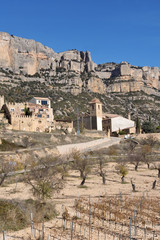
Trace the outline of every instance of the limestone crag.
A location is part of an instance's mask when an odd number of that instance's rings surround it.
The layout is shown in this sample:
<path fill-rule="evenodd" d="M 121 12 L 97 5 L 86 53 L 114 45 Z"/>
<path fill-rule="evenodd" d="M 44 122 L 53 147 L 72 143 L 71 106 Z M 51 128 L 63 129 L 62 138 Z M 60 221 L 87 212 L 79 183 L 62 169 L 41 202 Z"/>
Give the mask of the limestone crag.
<path fill-rule="evenodd" d="M 90 53 L 87 51 L 86 53 L 82 52 L 78 52 L 77 50 L 72 50 L 60 53 L 55 53 L 52 49 L 42 45 L 41 43 L 35 41 L 13 36 L 6 33 L 0 32 L 0 67 L 4 68 L 8 68 L 13 71 L 18 73 L 22 72 L 31 75 L 33 75 L 38 72 L 42 69 L 50 69 L 56 72 L 56 67 L 61 67 L 67 70 L 79 71 L 80 72 L 85 70 L 90 71 L 94 70 L 96 64 L 91 61 Z"/>
<path fill-rule="evenodd" d="M 124 92 L 137 91 L 143 90 L 146 88 L 151 88 L 159 90 L 159 85 L 160 71 L 158 67 L 139 67 L 128 64 L 130 63 L 125 62 L 121 62 L 120 64 L 111 63 L 101 64 L 97 66 L 96 71 L 97 75 L 101 78 L 106 80 L 107 85 L 112 85 L 107 88 L 108 91 Z"/>
<path fill-rule="evenodd" d="M 49 85 L 47 86 L 54 90 L 68 92 L 74 95 L 77 95 L 85 91 L 89 91 L 102 94 L 109 92 L 116 92 L 123 93 L 140 91 L 142 90 L 148 94 L 159 94 L 157 90 L 160 90 L 160 71 L 158 67 L 142 67 L 134 66 L 126 62 L 121 62 L 120 64 L 114 63 L 97 64 L 93 62 L 89 51 L 84 52 L 75 50 L 69 50 L 64 52 L 56 53 L 50 48 L 45 46 L 38 42 L 10 35 L 8 33 L 0 32 L 0 84 L 8 84 L 15 87 L 21 81 L 38 81 Z"/>
<path fill-rule="evenodd" d="M 40 43 L 36 42 L 33 40 L 29 40 L 22 38 L 12 36 L 7 33 L 0 33 L 0 66 L 3 68 L 7 68 L 7 67 L 14 72 L 18 73 L 21 71 L 24 73 L 32 75 L 39 71 L 41 67 L 42 68 L 49 68 L 51 64 L 55 58 L 56 54 L 53 50 L 49 48 L 44 46 Z"/>

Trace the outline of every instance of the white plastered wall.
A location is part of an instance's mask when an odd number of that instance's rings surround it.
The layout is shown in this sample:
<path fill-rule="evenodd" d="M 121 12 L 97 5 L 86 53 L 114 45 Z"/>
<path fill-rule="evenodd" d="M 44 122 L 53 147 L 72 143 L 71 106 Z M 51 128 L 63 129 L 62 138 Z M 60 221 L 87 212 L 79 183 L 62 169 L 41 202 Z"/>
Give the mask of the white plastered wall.
<path fill-rule="evenodd" d="M 102 131 L 102 118 L 101 117 L 97 117 L 97 130 Z"/>
<path fill-rule="evenodd" d="M 124 118 L 120 116 L 118 117 L 116 117 L 111 119 L 112 123 L 112 132 L 116 132 L 120 130 L 131 128 L 133 128 L 135 125 L 134 121 L 130 120 L 126 118 Z"/>

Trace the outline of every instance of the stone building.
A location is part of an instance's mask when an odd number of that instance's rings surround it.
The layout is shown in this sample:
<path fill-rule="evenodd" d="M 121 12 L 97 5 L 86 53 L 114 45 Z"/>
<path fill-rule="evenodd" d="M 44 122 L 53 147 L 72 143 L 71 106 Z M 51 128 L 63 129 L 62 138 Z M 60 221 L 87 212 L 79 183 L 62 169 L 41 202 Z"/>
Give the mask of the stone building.
<path fill-rule="evenodd" d="M 90 111 L 89 115 L 88 113 L 83 114 L 78 120 L 79 125 L 80 127 L 82 126 L 87 129 L 91 130 L 95 130 L 102 131 L 102 103 L 98 100 L 100 99 L 95 98 L 89 103 L 90 105 Z M 77 128 L 77 120 L 73 122 L 74 129 L 75 128 Z"/>
<path fill-rule="evenodd" d="M 135 122 L 130 119 L 125 118 L 119 115 L 106 113 L 103 113 L 102 108 L 102 103 L 96 98 L 95 98 L 89 103 L 90 105 L 90 112 L 89 114 L 87 113 L 83 115 L 78 119 L 79 125 L 79 126 L 83 126 L 84 128 L 92 130 L 105 131 L 108 136 L 113 135 L 121 130 L 125 131 L 127 133 L 135 133 Z M 77 125 L 77 121 L 74 121 L 74 126 L 76 129 Z"/>
<path fill-rule="evenodd" d="M 35 104 L 43 106 L 48 106 L 48 108 L 51 108 L 51 103 L 49 98 L 34 97 L 28 102 Z"/>
<path fill-rule="evenodd" d="M 103 126 L 103 130 L 107 132 L 108 133 L 109 131 L 111 135 L 114 134 L 118 133 L 123 130 L 126 134 L 129 133 L 129 134 L 137 132 L 136 131 L 135 126 L 135 122 L 130 119 L 125 118 L 119 115 L 113 114 L 103 113 L 103 118 L 102 122 Z"/>
<path fill-rule="evenodd" d="M 53 109 L 51 108 L 51 104 L 49 99 L 48 98 L 44 98 L 36 97 L 32 98 L 31 101 L 24 103 L 9 103 L 4 101 L 4 96 L 0 96 L 0 106 L 3 113 L 6 119 L 8 119 L 8 124 L 9 122 L 8 128 L 15 130 L 30 131 L 36 131 L 40 132 L 49 131 L 54 128 L 54 122 Z"/>

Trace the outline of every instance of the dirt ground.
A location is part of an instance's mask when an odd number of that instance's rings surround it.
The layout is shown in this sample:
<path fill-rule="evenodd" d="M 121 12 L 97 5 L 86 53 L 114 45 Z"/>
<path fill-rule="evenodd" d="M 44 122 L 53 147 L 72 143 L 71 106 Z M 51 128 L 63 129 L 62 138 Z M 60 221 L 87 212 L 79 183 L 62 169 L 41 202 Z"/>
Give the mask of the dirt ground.
<path fill-rule="evenodd" d="M 77 214 L 74 209 L 75 199 L 81 199 L 82 197 L 86 199 L 90 199 L 90 202 L 100 201 L 105 195 L 105 198 L 116 197 L 122 195 L 122 197 L 130 199 L 139 198 L 143 197 L 147 199 L 151 199 L 154 201 L 160 201 L 160 179 L 158 179 L 158 171 L 154 169 L 147 169 L 147 165 L 141 164 L 138 169 L 138 171 L 134 171 L 134 166 L 130 164 L 128 166 L 128 173 L 125 179 L 125 184 L 121 184 L 121 178 L 116 169 L 115 170 L 116 163 L 111 162 L 106 165 L 106 185 L 103 185 L 101 177 L 96 174 L 94 170 L 92 171 L 93 173 L 89 175 L 83 188 L 79 186 L 81 181 L 78 171 L 70 171 L 68 176 L 65 181 L 65 185 L 64 189 L 59 192 L 54 194 L 51 200 L 56 204 L 56 208 L 59 214 L 56 219 L 45 223 L 45 233 L 46 239 L 56 239 L 58 240 L 71 239 L 71 235 L 70 226 L 71 222 L 68 220 L 68 226 L 64 226 L 62 218 L 62 213 L 66 207 L 71 217 Z M 22 200 L 26 199 L 33 198 L 29 187 L 22 183 L 18 183 L 17 187 L 16 192 L 12 191 L 15 189 L 15 183 L 1 188 L 0 198 Z M 7 232 L 7 240 L 12 239 L 20 239 L 18 238 L 27 239 L 33 239 L 31 232 L 31 227 L 17 232 Z M 98 236 L 95 229 L 93 226 L 92 233 L 92 239 L 115 239 L 119 239 L 119 236 L 108 233 L 104 235 L 103 231 L 98 232 Z M 83 229 L 83 235 L 79 224 L 75 230 L 79 232 L 75 235 L 73 239 L 87 239 L 90 233 Z M 136 192 L 132 192 L 131 179 L 136 186 Z M 146 237 L 141 236 L 133 239 L 152 239 L 150 235 Z M 156 188 L 153 191 L 152 186 L 154 180 L 157 180 Z M 64 232 L 61 228 L 62 226 L 68 228 Z M 109 229 L 116 228 L 110 224 Z M 43 227 L 40 225 L 35 226 L 40 229 Z M 158 235 L 153 238 L 156 239 L 160 239 Z M 122 237 L 121 239 L 130 239 L 128 238 Z M 117 229 L 118 233 L 121 231 Z M 156 217 L 160 218 L 160 215 Z M 53 236 L 54 238 L 49 237 Z"/>

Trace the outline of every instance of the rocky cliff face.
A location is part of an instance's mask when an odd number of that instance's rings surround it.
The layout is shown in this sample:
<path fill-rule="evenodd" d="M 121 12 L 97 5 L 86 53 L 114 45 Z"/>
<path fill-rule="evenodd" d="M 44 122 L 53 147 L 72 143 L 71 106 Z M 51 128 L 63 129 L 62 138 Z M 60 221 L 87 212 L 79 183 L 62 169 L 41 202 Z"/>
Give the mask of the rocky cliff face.
<path fill-rule="evenodd" d="M 0 66 L 3 68 L 8 68 L 16 73 L 20 73 L 20 71 L 26 74 L 33 75 L 38 72 L 42 69 L 51 69 L 53 72 L 56 71 L 56 68 L 59 67 L 65 68 L 66 71 L 71 70 L 81 72 L 85 70 L 89 72 L 95 69 L 96 64 L 92 62 L 90 52 L 79 52 L 76 50 L 72 50 L 60 53 L 55 53 L 52 49 L 42 45 L 41 43 L 35 41 L 9 35 L 10 34 L 1 32 L 0 35 Z"/>
<path fill-rule="evenodd" d="M 108 91 L 115 92 L 123 92 L 138 91 L 142 90 L 147 91 L 147 89 L 151 88 L 152 89 L 159 90 L 159 85 L 160 71 L 158 67 L 141 67 L 133 66 L 126 62 L 122 62 L 119 64 L 111 63 L 101 64 L 96 67 L 96 72 L 99 77 L 106 80 L 106 84 L 110 87 L 108 87 Z"/>
<path fill-rule="evenodd" d="M 52 49 L 42 45 L 42 44 L 35 41 L 17 37 L 1 32 L 0 35 L 0 83 L 8 82 L 8 84 L 18 84 L 18 80 L 25 81 L 38 81 L 47 83 L 49 87 L 55 90 L 60 90 L 65 92 L 69 92 L 75 95 L 85 91 L 89 91 L 104 94 L 108 92 L 117 92 L 121 93 L 134 92 L 142 90 L 149 94 L 152 93 L 159 94 L 160 86 L 159 77 L 160 79 L 160 71 L 158 67 L 141 67 L 133 66 L 125 62 L 121 62 L 120 64 L 112 63 L 101 64 L 97 66 L 91 59 L 90 52 L 80 52 L 76 50 L 71 50 L 59 53 L 55 53 Z"/>

